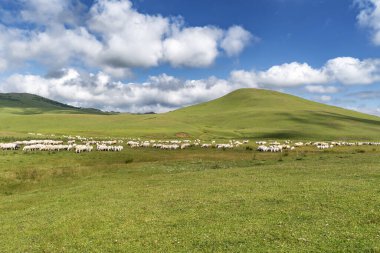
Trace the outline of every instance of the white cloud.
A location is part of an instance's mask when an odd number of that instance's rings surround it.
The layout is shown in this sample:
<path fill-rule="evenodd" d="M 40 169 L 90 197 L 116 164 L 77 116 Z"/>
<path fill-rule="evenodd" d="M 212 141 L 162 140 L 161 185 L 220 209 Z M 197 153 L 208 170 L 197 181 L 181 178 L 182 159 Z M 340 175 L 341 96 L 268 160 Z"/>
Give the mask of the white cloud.
<path fill-rule="evenodd" d="M 264 85 L 273 86 L 289 87 L 302 85 L 305 84 L 313 84 L 326 83 L 328 80 L 328 78 L 323 71 L 318 69 L 314 69 L 306 63 L 291 62 L 293 63 L 287 63 L 269 68 L 267 71 L 261 71 L 257 73 L 257 75 L 259 82 Z"/>
<path fill-rule="evenodd" d="M 43 32 L 25 31 L 15 28 L 7 28 L 0 25 L 0 57 L 8 63 L 8 65 L 16 66 L 30 60 L 36 61 L 45 64 L 50 68 L 55 67 L 59 68 L 64 66 L 71 60 L 81 60 L 88 64 L 92 64 L 97 55 L 101 51 L 102 46 L 93 35 L 89 34 L 85 28 L 81 27 L 74 29 L 66 29 L 62 26 L 49 27 Z"/>
<path fill-rule="evenodd" d="M 234 87 L 224 80 L 213 77 L 197 80 L 187 80 L 183 81 L 171 76 L 163 74 L 159 76 L 150 77 L 145 83 L 125 83 L 112 81 L 110 76 L 101 72 L 94 74 L 79 73 L 76 69 L 64 69 L 63 70 L 44 77 L 36 75 L 23 75 L 15 74 L 6 79 L 1 87 L 1 92 L 26 92 L 36 94 L 73 105 L 84 107 L 94 107 L 109 110 L 113 110 L 135 112 L 151 112 L 149 111 L 161 112 L 170 110 L 184 106 L 206 101 L 219 97 L 233 90 Z"/>
<path fill-rule="evenodd" d="M 326 63 L 325 68 L 325 72 L 333 79 L 338 82 L 348 85 L 371 84 L 375 82 L 380 81 L 380 59 L 370 59 L 360 60 L 355 58 L 349 57 L 339 57 L 330 60 Z"/>
<path fill-rule="evenodd" d="M 254 71 L 237 70 L 230 72 L 230 79 L 233 84 L 235 84 L 240 87 L 245 87 L 258 88 L 259 86 L 257 82 L 258 82 L 256 74 Z"/>
<path fill-rule="evenodd" d="M 307 85 L 305 88 L 308 92 L 313 93 L 334 93 L 338 92 L 338 88 L 334 87 L 335 86 L 331 86 L 313 85 Z"/>
<path fill-rule="evenodd" d="M 25 21 L 45 26 L 49 26 L 53 25 L 57 23 L 76 24 L 78 15 L 77 15 L 83 6 L 78 0 L 70 1 L 66 0 L 19 0 L 20 4 L 22 4 L 23 8 L 20 13 L 20 17 Z"/>
<path fill-rule="evenodd" d="M 357 20 L 359 24 L 363 27 L 369 28 L 371 32 L 372 41 L 375 45 L 379 46 L 380 44 L 380 1 L 378 0 L 354 0 L 354 3 L 359 7 L 360 11 L 358 15 L 357 16 Z"/>
<path fill-rule="evenodd" d="M 238 55 L 248 43 L 248 38 L 252 36 L 249 32 L 238 26 L 232 26 L 228 31 L 209 25 L 198 27 L 184 26 L 181 17 L 164 17 L 160 15 L 143 14 L 133 8 L 132 3 L 128 0 L 96 0 L 88 12 L 79 0 L 18 0 L 22 9 L 12 13 L 17 18 L 11 19 L 7 18 L 8 26 L 0 25 L 0 44 L 1 72 L 11 66 L 16 67 L 30 61 L 37 62 L 51 68 L 60 68 L 79 63 L 88 68 L 97 68 L 114 76 L 120 78 L 130 75 L 133 67 L 153 67 L 166 63 L 176 66 L 187 67 L 206 67 L 212 65 L 221 53 L 222 48 L 227 51 L 227 55 Z"/>
<path fill-rule="evenodd" d="M 293 87 L 308 84 L 315 84 L 326 83 L 329 79 L 327 75 L 320 69 L 314 69 L 307 64 L 303 63 L 292 62 L 274 66 L 264 71 L 236 71 L 232 72 L 232 76 L 240 81 L 240 82 L 250 86 L 267 87 Z"/>
<path fill-rule="evenodd" d="M 99 33 L 105 46 L 105 49 L 100 56 L 100 60 L 103 64 L 114 67 L 146 67 L 157 66 L 160 60 L 163 56 L 162 40 L 169 28 L 169 20 L 159 15 L 155 16 L 142 14 L 131 8 L 132 4 L 128 1 L 110 1 L 100 0 L 93 5 L 90 11 L 91 18 L 88 22 L 90 30 Z"/>
<path fill-rule="evenodd" d="M 215 60 L 219 53 L 218 50 L 218 42 L 222 36 L 223 30 L 213 27 L 194 27 L 192 28 L 187 28 L 177 31 L 175 31 L 173 35 L 164 41 L 164 51 L 165 59 L 174 66 L 204 67 L 210 66 Z"/>
<path fill-rule="evenodd" d="M 129 77 L 133 76 L 133 75 L 132 71 L 128 68 L 124 68 L 122 67 L 120 68 L 116 67 L 104 66 L 103 69 L 104 72 L 112 76 L 112 77 L 121 79 L 122 78 Z"/>
<path fill-rule="evenodd" d="M 338 82 L 345 85 L 368 85 L 380 81 L 380 59 L 368 59 L 360 60 L 356 58 L 348 57 L 337 57 L 326 62 L 325 65 L 319 68 L 314 68 L 306 63 L 301 63 L 295 62 L 278 65 L 273 66 L 266 70 L 262 71 L 253 70 L 251 71 L 240 70 L 231 72 L 232 79 L 241 84 L 251 87 L 295 87 L 305 85 L 320 85 Z M 307 90 L 314 93 L 323 93 L 321 87 L 308 86 Z M 326 87 L 322 89 L 327 93 L 333 93 L 337 91 L 330 87 Z"/>
<path fill-rule="evenodd" d="M 337 88 L 329 83 L 340 82 L 347 85 L 369 83 L 369 81 L 376 81 L 379 70 L 377 60 L 360 60 L 348 57 L 331 59 L 322 68 L 313 68 L 307 64 L 295 62 L 274 66 L 266 70 L 258 71 L 250 71 L 240 70 L 232 71 L 227 79 L 220 79 L 213 77 L 195 80 L 183 80 L 164 74 L 150 77 L 145 83 L 126 83 L 114 81 L 110 74 L 101 71 L 96 74 L 88 74 L 71 68 L 49 73 L 44 77 L 36 75 L 22 75 L 16 74 L 6 78 L 0 88 L 4 92 L 25 92 L 37 94 L 63 102 L 84 107 L 94 107 L 102 109 L 136 112 L 145 112 L 149 111 L 162 112 L 189 105 L 210 100 L 219 97 L 239 88 L 269 88 L 276 89 L 290 87 L 302 87 L 310 93 L 323 94 L 315 99 L 325 102 L 331 101 L 331 96 L 325 95 L 338 92 Z M 344 79 L 344 71 L 349 71 L 350 78 Z M 116 71 L 112 75 L 115 76 L 120 69 L 112 69 L 108 72 Z M 356 79 L 359 75 L 363 79 Z"/>
<path fill-rule="evenodd" d="M 253 38 L 252 34 L 240 26 L 233 26 L 228 29 L 228 30 L 226 34 L 221 43 L 221 47 L 225 50 L 228 56 L 235 56 L 240 54 L 242 50 L 246 47 Z"/>

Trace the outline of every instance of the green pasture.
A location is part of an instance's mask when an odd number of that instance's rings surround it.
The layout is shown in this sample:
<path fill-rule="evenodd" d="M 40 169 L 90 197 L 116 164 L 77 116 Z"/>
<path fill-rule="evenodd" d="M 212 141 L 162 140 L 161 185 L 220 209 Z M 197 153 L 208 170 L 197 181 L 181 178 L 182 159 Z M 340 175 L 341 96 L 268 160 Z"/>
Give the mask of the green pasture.
<path fill-rule="evenodd" d="M 345 147 L 324 151 L 309 148 L 287 153 L 258 153 L 243 147 L 235 150 L 227 150 L 192 148 L 187 150 L 127 149 L 121 152 L 97 152 L 76 154 L 72 152 L 44 152 L 0 151 L 0 252 L 322 252 L 380 252 L 380 147 L 369 146 L 365 147 Z"/>
<path fill-rule="evenodd" d="M 0 95 L 0 143 L 19 139 L 58 138 L 62 135 L 77 135 L 102 138 L 184 139 L 216 140 L 223 143 L 231 139 L 250 139 L 250 145 L 228 150 L 192 148 L 184 150 L 134 149 L 126 148 L 121 152 L 96 152 L 76 154 L 72 152 L 44 152 L 0 151 L 0 252 L 380 252 L 380 146 L 337 147 L 327 150 L 318 150 L 314 147 L 298 148 L 294 151 L 279 153 L 257 153 L 254 142 L 261 139 L 324 140 L 380 141 L 380 118 L 314 102 L 278 92 L 254 89 L 242 89 L 215 100 L 166 113 L 141 115 L 105 113 L 90 109 L 75 108 L 36 96 L 25 94 Z M 39 137 L 27 133 L 46 134 Z"/>

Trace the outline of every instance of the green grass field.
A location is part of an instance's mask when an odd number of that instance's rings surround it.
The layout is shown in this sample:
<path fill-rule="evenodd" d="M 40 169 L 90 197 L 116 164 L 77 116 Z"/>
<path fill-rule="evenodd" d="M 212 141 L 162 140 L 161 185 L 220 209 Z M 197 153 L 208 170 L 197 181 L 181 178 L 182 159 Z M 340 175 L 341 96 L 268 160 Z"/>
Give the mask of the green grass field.
<path fill-rule="evenodd" d="M 25 102 L 23 106 L 15 107 L 7 101 L 0 103 L 0 133 L 4 136 L 24 136 L 29 132 L 37 132 L 47 134 L 68 134 L 90 136 L 119 136 L 157 138 L 172 138 L 178 135 L 204 139 L 217 138 L 258 138 L 281 139 L 303 139 L 318 140 L 322 139 L 359 140 L 379 140 L 380 124 L 379 117 L 364 114 L 314 102 L 293 96 L 273 91 L 254 89 L 240 89 L 221 98 L 205 103 L 162 114 L 135 115 L 131 114 L 104 115 L 96 114 L 86 114 L 58 109 L 53 104 Z"/>
<path fill-rule="evenodd" d="M 236 150 L 204 150 L 199 148 L 177 151 L 165 151 L 153 149 L 127 149 L 119 153 L 105 153 L 97 152 L 78 154 L 68 152 L 24 154 L 20 151 L 0 151 L 0 252 L 380 252 L 380 147 L 353 147 L 321 151 L 306 149 L 288 153 L 259 153 L 241 148 Z"/>
<path fill-rule="evenodd" d="M 225 141 L 232 138 L 249 138 L 251 149 L 243 147 L 230 150 L 192 148 L 184 150 L 134 149 L 126 148 L 121 152 L 96 152 L 76 154 L 72 152 L 44 152 L 0 151 L 0 252 L 309 252 L 380 252 L 380 146 L 338 147 L 327 150 L 318 150 L 314 147 L 303 147 L 290 152 L 276 153 L 257 153 L 253 142 L 261 139 L 324 140 L 380 140 L 380 118 L 313 102 L 273 91 L 242 89 L 216 100 L 163 114 L 136 115 L 130 114 L 106 114 L 91 110 L 70 107 L 38 97 L 13 95 L 0 100 L 0 141 L 37 138 L 28 132 L 61 135 L 77 135 L 99 137 L 141 137 L 146 139 L 175 138 Z M 39 138 L 56 138 L 49 136 L 42 136 Z"/>

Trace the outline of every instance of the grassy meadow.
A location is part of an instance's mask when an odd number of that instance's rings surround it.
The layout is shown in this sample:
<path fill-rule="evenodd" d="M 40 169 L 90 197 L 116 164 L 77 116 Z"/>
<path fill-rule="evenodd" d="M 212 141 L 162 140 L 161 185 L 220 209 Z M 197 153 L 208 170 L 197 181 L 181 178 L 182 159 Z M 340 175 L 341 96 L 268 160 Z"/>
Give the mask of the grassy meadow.
<path fill-rule="evenodd" d="M 232 139 L 250 138 L 249 147 L 244 146 L 230 150 L 193 148 L 182 150 L 164 150 L 149 148 L 126 148 L 121 152 L 93 152 L 76 154 L 72 151 L 46 152 L 0 151 L 0 252 L 311 252 L 380 252 L 380 146 L 335 147 L 328 150 L 319 150 L 314 147 L 302 147 L 290 152 L 276 153 L 258 153 L 254 142 L 258 140 L 370 140 L 379 141 L 380 118 L 313 102 L 272 91 L 252 89 L 241 89 L 216 100 L 162 114 L 148 114 L 144 115 L 103 113 L 92 109 L 75 108 L 36 96 L 13 94 L 0 96 L 0 142 L 39 138 L 48 139 L 66 135 L 119 138 L 138 137 L 145 139 L 201 139 L 206 142 L 215 139 L 220 143 Z M 31 135 L 27 133 L 39 133 L 47 135 Z"/>
<path fill-rule="evenodd" d="M 20 151 L 0 151 L 0 252 L 380 252 L 380 147 L 343 147 L 327 151 L 305 148 L 289 153 L 261 153 L 243 148 L 232 150 L 225 150 L 193 148 L 187 150 L 127 149 L 121 152 L 97 152 L 77 154 L 70 152 L 38 152 L 25 154 Z"/>

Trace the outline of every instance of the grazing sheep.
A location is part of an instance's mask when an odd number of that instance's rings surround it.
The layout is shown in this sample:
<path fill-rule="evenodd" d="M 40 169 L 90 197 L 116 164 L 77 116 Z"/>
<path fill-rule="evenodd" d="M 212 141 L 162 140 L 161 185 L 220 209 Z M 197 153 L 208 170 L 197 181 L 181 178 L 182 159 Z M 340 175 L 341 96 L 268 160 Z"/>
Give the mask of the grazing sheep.
<path fill-rule="evenodd" d="M 162 145 L 161 148 L 161 149 L 165 149 L 170 150 L 174 149 L 174 150 L 179 148 L 180 146 L 176 144 L 164 144 L 166 145 Z"/>
<path fill-rule="evenodd" d="M 272 145 L 268 147 L 264 145 L 260 145 L 257 149 L 258 151 L 265 152 L 282 152 L 283 148 L 282 146 L 276 146 Z"/>
<path fill-rule="evenodd" d="M 264 145 L 259 145 L 261 146 L 258 146 L 257 150 L 263 152 L 267 152 L 268 151 L 268 147 Z"/>
<path fill-rule="evenodd" d="M 216 146 L 215 147 L 219 149 L 228 148 L 233 148 L 233 144 L 216 144 Z"/>
<path fill-rule="evenodd" d="M 91 152 L 93 148 L 92 146 L 86 145 L 79 145 L 75 146 L 75 153 L 87 152 Z"/>
<path fill-rule="evenodd" d="M 260 145 L 264 145 L 268 143 L 265 141 L 257 141 L 256 144 Z"/>
<path fill-rule="evenodd" d="M 183 149 L 190 147 L 192 145 L 189 143 L 185 143 L 181 145 L 180 148 Z"/>
<path fill-rule="evenodd" d="M 0 143 L 0 149 L 7 150 L 17 150 L 19 148 L 19 144 L 15 143 Z"/>

